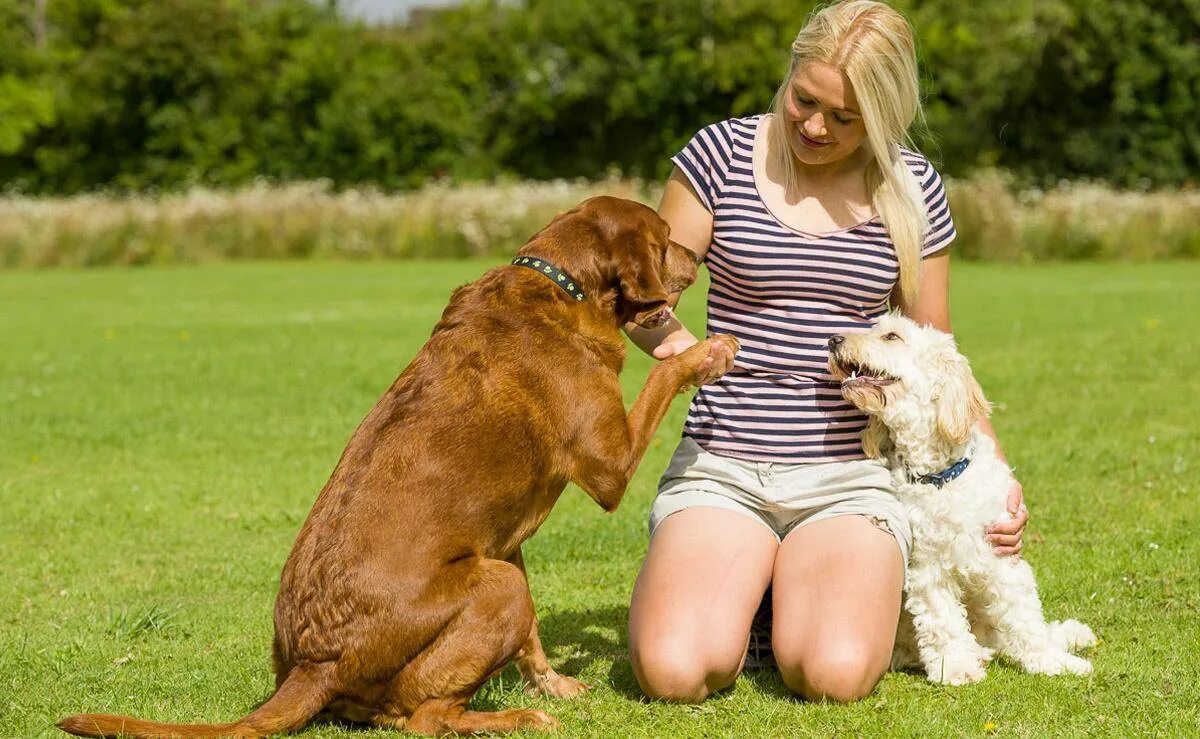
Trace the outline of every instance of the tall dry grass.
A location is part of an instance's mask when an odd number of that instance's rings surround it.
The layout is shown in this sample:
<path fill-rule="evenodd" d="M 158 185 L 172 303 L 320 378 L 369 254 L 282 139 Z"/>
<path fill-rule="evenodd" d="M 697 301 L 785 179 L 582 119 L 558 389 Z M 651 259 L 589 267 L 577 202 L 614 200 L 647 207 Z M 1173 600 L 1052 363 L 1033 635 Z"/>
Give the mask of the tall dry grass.
<path fill-rule="evenodd" d="M 1062 260 L 1145 260 L 1200 257 L 1200 190 L 1146 192 L 1118 191 L 1099 183 L 1064 182 L 1052 190 L 1017 188 L 1009 175 L 999 171 L 979 171 L 970 178 L 946 184 L 952 213 L 959 236 L 954 248 L 963 257 L 982 260 L 1021 261 Z"/>
<path fill-rule="evenodd" d="M 610 179 L 597 182 L 532 182 L 429 187 L 412 193 L 387 194 L 367 189 L 335 191 L 326 183 L 260 184 L 231 192 L 197 188 L 175 194 L 128 196 L 88 195 L 64 198 L 0 197 L 0 267 L 31 267 L 194 262 L 233 259 L 464 257 L 509 254 L 555 215 L 590 195 L 611 194 L 654 203 L 658 189 L 633 180 Z M 1021 190 L 1002 172 L 981 172 L 968 179 L 948 182 L 951 209 L 959 232 L 955 253 L 970 259 L 1015 261 L 1093 259 L 1200 258 L 1200 192 L 1119 192 L 1098 184 L 1066 184 L 1052 191 Z"/>
<path fill-rule="evenodd" d="M 636 181 L 612 179 L 598 182 L 531 182 L 485 185 L 431 186 L 412 193 L 388 194 L 368 189 L 336 191 L 323 181 L 277 185 L 259 184 L 230 192 L 196 187 L 176 194 L 123 196 L 87 195 L 66 198 L 0 197 L 0 267 L 88 266 L 110 264 L 128 265 L 242 259 L 465 257 L 512 252 L 554 216 L 587 197 L 604 193 L 647 201 L 647 195 Z"/>

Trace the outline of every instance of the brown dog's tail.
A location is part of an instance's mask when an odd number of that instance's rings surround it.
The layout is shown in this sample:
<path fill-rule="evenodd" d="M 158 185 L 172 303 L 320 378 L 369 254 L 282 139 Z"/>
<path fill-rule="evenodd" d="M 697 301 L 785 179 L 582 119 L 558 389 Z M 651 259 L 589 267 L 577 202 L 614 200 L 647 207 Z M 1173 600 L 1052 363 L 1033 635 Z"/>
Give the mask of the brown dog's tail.
<path fill-rule="evenodd" d="M 67 733 L 87 737 L 119 737 L 140 738 L 163 737 L 260 737 L 294 731 L 305 725 L 327 705 L 337 692 L 334 683 L 335 667 L 333 663 L 299 665 L 292 669 L 285 680 L 268 700 L 253 712 L 236 722 L 224 724 L 168 724 L 106 714 L 81 714 L 70 716 L 58 722 L 57 726 Z"/>

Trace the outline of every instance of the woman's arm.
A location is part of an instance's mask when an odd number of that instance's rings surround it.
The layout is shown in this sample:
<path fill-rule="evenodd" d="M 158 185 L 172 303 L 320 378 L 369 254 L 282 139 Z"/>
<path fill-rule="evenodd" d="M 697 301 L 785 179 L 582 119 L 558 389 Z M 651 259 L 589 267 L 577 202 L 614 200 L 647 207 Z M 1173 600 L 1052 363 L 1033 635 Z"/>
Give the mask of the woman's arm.
<path fill-rule="evenodd" d="M 713 216 L 704 206 L 685 176 L 676 167 L 667 182 L 658 210 L 659 215 L 669 224 L 671 239 L 696 253 L 702 260 L 712 242 Z M 679 353 L 697 342 L 695 335 L 674 316 L 663 326 L 656 329 L 645 329 L 628 322 L 625 327 L 626 333 L 639 348 L 658 359 L 664 359 Z M 714 380 L 730 368 L 733 358 L 721 344 L 721 355 L 713 364 L 711 377 L 702 378 L 705 383 Z M 670 295 L 669 301 L 672 308 L 678 304 L 680 293 Z"/>
<path fill-rule="evenodd" d="M 899 290 L 893 292 L 893 302 L 903 314 L 919 323 L 927 324 L 947 333 L 952 333 L 949 304 L 949 255 L 947 251 L 942 251 L 922 260 L 921 264 L 919 296 L 913 305 L 906 305 L 899 298 Z M 1015 481 L 1008 495 L 1007 508 L 1014 520 L 1010 522 L 989 527 L 987 533 L 997 555 L 1016 555 L 1021 551 L 1023 530 L 1028 519 L 1028 513 L 1023 501 L 1023 489 L 1019 481 Z M 1007 462 L 990 421 L 985 417 L 978 420 L 981 430 L 994 440 L 997 454 L 1002 461 Z"/>

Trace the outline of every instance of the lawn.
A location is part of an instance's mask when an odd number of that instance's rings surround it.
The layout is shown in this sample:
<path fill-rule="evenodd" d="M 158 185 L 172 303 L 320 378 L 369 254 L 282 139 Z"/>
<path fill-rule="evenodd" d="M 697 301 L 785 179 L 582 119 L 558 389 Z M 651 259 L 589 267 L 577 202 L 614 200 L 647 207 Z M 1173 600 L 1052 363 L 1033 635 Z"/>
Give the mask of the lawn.
<path fill-rule="evenodd" d="M 104 711 L 172 721 L 225 721 L 241 716 L 270 692 L 271 610 L 280 569 L 304 516 L 358 421 L 423 343 L 453 287 L 476 277 L 488 263 L 465 262 L 239 264 L 135 270 L 0 272 L 0 737 L 52 735 L 54 721 L 71 712 Z M 794 701 L 771 672 L 745 674 L 734 689 L 696 707 L 642 701 L 626 658 L 624 628 L 629 595 L 646 543 L 645 515 L 683 419 L 685 399 L 677 399 L 616 515 L 608 516 L 572 487 L 524 552 L 551 662 L 595 687 L 575 703 L 526 698 L 512 668 L 480 692 L 479 707 L 536 705 L 561 718 L 566 736 L 1107 736 L 1200 734 L 1200 554 L 1197 474 L 1200 470 L 1200 262 L 1144 265 L 955 266 L 954 326 L 996 411 L 994 423 L 1026 489 L 1032 516 L 1027 549 L 1050 617 L 1080 617 L 1100 634 L 1091 678 L 1036 678 L 999 663 L 982 685 L 943 689 L 911 674 L 889 674 L 870 698 L 849 707 Z M 624 379 L 629 400 L 646 376 L 649 360 L 632 353 Z M 367 730 L 315 724 L 305 736 L 359 736 Z M 680 309 L 695 327 L 702 322 L 698 287 Z"/>

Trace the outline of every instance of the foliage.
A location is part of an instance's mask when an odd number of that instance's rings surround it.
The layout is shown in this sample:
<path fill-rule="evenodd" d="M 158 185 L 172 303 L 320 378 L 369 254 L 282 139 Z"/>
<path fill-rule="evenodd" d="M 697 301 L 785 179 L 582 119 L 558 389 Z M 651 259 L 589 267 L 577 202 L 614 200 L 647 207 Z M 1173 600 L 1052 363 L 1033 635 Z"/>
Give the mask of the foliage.
<path fill-rule="evenodd" d="M 611 171 L 660 180 L 670 167 L 668 159 L 702 124 L 766 109 L 786 67 L 788 44 L 815 4 L 812 0 L 470 0 L 461 6 L 424 13 L 410 26 L 370 27 L 346 21 L 333 3 L 307 0 L 47 0 L 44 23 L 24 0 L 0 0 L 0 180 L 22 191 L 64 193 L 106 188 L 133 190 L 194 185 L 239 185 L 260 177 L 408 189 L 435 179 L 602 177 Z M 1136 187 L 1194 185 L 1200 156 L 1200 0 L 1016 0 L 1010 3 L 963 3 L 956 0 L 895 0 L 916 26 L 924 70 L 928 126 L 918 140 L 951 175 L 995 165 L 1038 185 L 1081 176 Z"/>
<path fill-rule="evenodd" d="M 1200 0 L 1169 0 L 1155 4 L 1131 0 L 1023 0 L 1001 3 L 966 3 L 912 0 L 912 18 L 919 32 L 929 93 L 928 118 L 949 172 L 964 172 L 977 165 L 1004 167 L 1038 183 L 1053 183 L 1062 178 L 1101 178 L 1122 186 L 1196 185 L 1200 172 Z"/>

